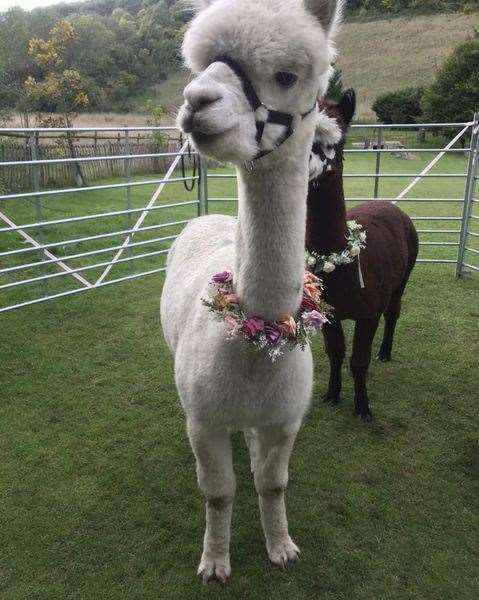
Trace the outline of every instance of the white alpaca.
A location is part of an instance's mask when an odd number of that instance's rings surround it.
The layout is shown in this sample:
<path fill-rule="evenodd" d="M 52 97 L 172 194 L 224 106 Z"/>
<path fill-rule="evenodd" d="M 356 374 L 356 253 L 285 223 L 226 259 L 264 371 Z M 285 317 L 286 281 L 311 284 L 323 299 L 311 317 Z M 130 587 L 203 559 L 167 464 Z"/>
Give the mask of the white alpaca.
<path fill-rule="evenodd" d="M 288 465 L 296 434 L 309 404 L 312 385 L 312 360 L 310 348 L 288 351 L 273 364 L 264 352 L 251 352 L 240 339 L 228 339 L 224 322 L 217 321 L 200 302 L 207 296 L 210 276 L 229 267 L 233 270 L 235 289 L 245 313 L 273 321 L 297 312 L 302 298 L 308 162 L 315 124 L 312 108 L 318 96 L 323 96 L 334 51 L 331 41 L 339 18 L 341 0 L 220 0 L 196 2 L 202 8 L 190 25 L 184 39 L 183 52 L 186 63 L 197 76 L 184 90 L 185 102 L 179 114 L 179 124 L 191 137 L 199 151 L 216 159 L 232 161 L 237 167 L 239 191 L 239 217 L 209 216 L 193 220 L 180 235 L 170 252 L 161 308 L 163 332 L 174 355 L 176 384 L 187 419 L 188 436 L 196 459 L 199 485 L 206 498 L 206 527 L 203 553 L 198 571 L 205 582 L 215 578 L 223 582 L 230 576 L 229 544 L 232 507 L 235 486 L 229 430 L 249 430 L 248 445 L 254 435 L 254 475 L 268 555 L 272 562 L 281 566 L 297 559 L 299 550 L 289 535 L 284 498 L 288 477 Z M 287 143 L 283 143 L 284 125 L 267 124 L 260 143 L 257 139 L 257 121 L 267 117 L 267 108 L 295 116 Z M 254 113 L 235 64 L 243 70 L 263 105 Z M 279 148 L 254 162 L 253 170 L 244 165 L 279 142 Z"/>

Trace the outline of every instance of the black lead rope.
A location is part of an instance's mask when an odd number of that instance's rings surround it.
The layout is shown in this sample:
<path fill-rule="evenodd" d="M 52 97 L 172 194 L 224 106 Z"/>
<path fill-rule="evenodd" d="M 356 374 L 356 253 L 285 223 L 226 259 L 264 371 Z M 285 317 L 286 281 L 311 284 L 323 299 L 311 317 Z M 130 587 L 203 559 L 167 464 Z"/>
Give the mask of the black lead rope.
<path fill-rule="evenodd" d="M 182 151 L 181 156 L 181 168 L 183 184 L 186 190 L 186 191 L 190 192 L 194 189 L 196 181 L 197 166 L 197 162 L 196 153 L 192 155 L 191 150 L 191 146 L 188 142 L 188 157 L 191 162 L 192 158 L 192 171 L 191 183 L 188 183 L 188 178 L 187 180 L 186 173 L 185 155 Z M 180 133 L 180 148 L 184 147 L 183 146 L 183 137 Z"/>

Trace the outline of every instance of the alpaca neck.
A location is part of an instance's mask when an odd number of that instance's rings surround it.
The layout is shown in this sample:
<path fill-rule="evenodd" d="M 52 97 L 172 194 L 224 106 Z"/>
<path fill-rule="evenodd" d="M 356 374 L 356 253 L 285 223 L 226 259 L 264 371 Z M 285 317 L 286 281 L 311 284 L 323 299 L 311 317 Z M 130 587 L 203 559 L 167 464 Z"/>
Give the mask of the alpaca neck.
<path fill-rule="evenodd" d="M 343 250 L 346 246 L 347 225 L 346 220 L 346 208 L 344 194 L 342 164 L 337 164 L 333 173 L 324 175 L 314 186 L 311 182 L 308 189 L 307 208 L 306 249 L 322 254 L 327 254 Z"/>
<path fill-rule="evenodd" d="M 306 211 L 308 142 L 292 150 L 289 156 L 269 170 L 248 172 L 244 168 L 238 169 L 238 185 L 239 199 L 235 270 L 236 290 L 246 313 L 251 316 L 258 316 L 268 320 L 277 320 L 287 315 L 296 313 L 301 302 L 304 270 L 304 250 Z"/>

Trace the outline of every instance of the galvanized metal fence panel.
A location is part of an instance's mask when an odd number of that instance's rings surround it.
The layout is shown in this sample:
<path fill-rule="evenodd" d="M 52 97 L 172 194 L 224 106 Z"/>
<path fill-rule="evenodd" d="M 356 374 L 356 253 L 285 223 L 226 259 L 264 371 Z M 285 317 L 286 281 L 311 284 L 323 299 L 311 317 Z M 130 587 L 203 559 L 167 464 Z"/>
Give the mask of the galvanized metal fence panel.
<path fill-rule="evenodd" d="M 180 131 L 173 127 L 0 129 L 0 135 L 20 134 L 29 140 L 29 149 L 24 154 L 0 152 L 0 312 L 7 311 L 163 272 L 167 253 L 176 236 L 192 217 L 212 211 L 233 210 L 237 197 L 216 192 L 225 183 L 235 180 L 235 174 L 211 169 L 181 139 Z M 457 276 L 479 269 L 479 218 L 475 193 L 479 161 L 479 115 L 470 123 L 446 123 L 415 125 L 352 125 L 352 131 L 373 131 L 377 138 L 376 148 L 345 149 L 345 155 L 370 156 L 375 160 L 374 172 L 345 172 L 346 181 L 373 181 L 372 197 L 356 195 L 347 198 L 348 204 L 379 198 L 381 181 L 410 180 L 400 193 L 381 199 L 420 206 L 456 206 L 462 208 L 461 214 L 412 216 L 418 225 L 422 248 L 440 247 L 457 250 L 457 258 L 423 258 L 420 262 L 454 264 Z M 411 130 L 419 128 L 458 131 L 444 148 L 383 148 L 384 130 Z M 42 149 L 41 136 L 94 134 L 97 139 L 101 132 L 116 134 L 116 143 L 107 147 L 108 153 L 99 153 L 100 143 L 89 154 L 88 145 L 71 156 L 54 156 Z M 384 172 L 381 157 L 400 152 L 435 156 L 420 173 Z M 465 181 L 464 194 L 456 196 L 427 195 L 411 196 L 411 191 L 424 180 L 437 181 Z M 167 151 L 139 152 L 132 139 L 139 140 L 143 134 L 176 137 L 176 146 L 169 144 Z M 443 157 L 462 153 L 468 154 L 468 169 L 463 173 L 441 173 L 433 170 Z M 1 189 L 2 171 L 13 168 L 26 170 L 29 184 L 22 184 L 22 190 Z M 50 186 L 44 170 L 58 164 L 66 169 L 66 187 Z M 88 185 L 79 188 L 71 184 L 79 167 L 96 164 L 103 168 L 88 170 Z M 148 161 L 146 170 L 152 177 L 139 177 L 137 161 Z M 470 138 L 470 146 L 463 149 L 452 148 L 457 141 Z M 92 183 L 106 174 L 109 180 Z"/>

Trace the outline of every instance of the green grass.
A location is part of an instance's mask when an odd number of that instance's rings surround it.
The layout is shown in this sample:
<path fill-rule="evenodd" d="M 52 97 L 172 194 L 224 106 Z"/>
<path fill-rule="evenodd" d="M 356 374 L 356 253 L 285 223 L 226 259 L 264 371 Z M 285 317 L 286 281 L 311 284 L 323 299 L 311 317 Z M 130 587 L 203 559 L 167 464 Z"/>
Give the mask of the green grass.
<path fill-rule="evenodd" d="M 369 383 L 375 422 L 367 426 L 352 418 L 352 380 L 346 375 L 342 405 L 333 409 L 318 401 L 327 381 L 327 366 L 320 339 L 313 344 L 316 364 L 314 401 L 293 453 L 288 501 L 291 532 L 303 551 L 303 560 L 287 573 L 276 571 L 267 562 L 247 455 L 240 434 L 233 435 L 238 488 L 233 521 L 232 550 L 233 576 L 227 590 L 199 585 L 194 574 L 200 555 L 204 521 L 202 500 L 196 485 L 193 461 L 174 384 L 172 361 L 161 335 L 159 312 L 162 276 L 156 276 L 26 308 L 1 315 L 0 459 L 0 599 L 85 600 L 228 598 L 240 599 L 409 600 L 472 600 L 478 596 L 478 426 L 479 276 L 453 279 L 453 266 L 416 266 L 406 295 L 392 364 L 371 366 Z M 45 219 L 122 209 L 126 203 L 125 191 L 79 193 L 42 201 Z M 72 238 L 126 227 L 126 217 L 52 227 L 45 232 L 45 241 Z M 453 197 L 463 195 L 463 180 L 429 179 L 415 189 L 415 196 Z M 460 216 L 460 204 L 403 204 L 413 215 Z M 429 159 L 420 155 L 412 161 L 384 157 L 384 172 L 419 172 Z M 10 201 L 3 210 L 21 224 L 34 220 L 35 208 L 31 202 Z M 145 225 L 186 218 L 195 215 L 196 207 L 152 212 Z M 349 173 L 372 172 L 375 157 L 349 155 L 346 164 Z M 41 287 L 18 289 L 2 296 L 2 305 L 41 294 Z M 349 196 L 371 195 L 372 180 L 347 179 Z M 439 163 L 437 172 L 464 172 L 465 158 L 451 155 Z M 60 249 L 62 254 L 121 243 L 121 236 Z M 210 196 L 234 195 L 232 180 L 210 181 Z M 178 184 L 171 184 L 161 202 L 195 198 Z M 383 196 L 399 192 L 410 180 L 390 179 L 380 185 Z M 151 195 L 153 186 L 132 191 L 132 204 L 141 208 Z M 456 248 L 426 248 L 422 256 L 455 258 Z M 0 234 L 1 250 L 25 247 L 12 235 Z M 159 257 L 138 261 L 135 271 L 162 266 Z M 76 286 L 69 277 L 48 285 L 51 292 Z M 135 272 L 125 265 L 115 267 L 112 278 Z M 220 203 L 210 209 L 234 212 L 234 205 Z M 457 227 L 457 223 L 435 222 L 435 227 Z M 140 234 L 136 240 L 165 233 Z M 160 243 L 141 251 L 164 247 Z"/>
<path fill-rule="evenodd" d="M 284 574 L 268 566 L 246 453 L 240 435 L 234 435 L 238 492 L 234 513 L 232 544 L 233 577 L 227 591 L 202 587 L 193 576 L 200 554 L 203 525 L 202 501 L 196 488 L 193 459 L 184 432 L 183 418 L 175 392 L 172 362 L 161 335 L 159 320 L 160 277 L 153 278 L 11 313 L 2 317 L 2 401 L 0 407 L 0 495 L 1 499 L 0 596 L 6 600 L 41 599 L 178 599 L 224 597 L 232 598 L 357 599 L 472 599 L 477 597 L 478 467 L 477 355 L 479 342 L 477 326 L 479 279 L 454 280 L 448 268 L 417 267 L 408 290 L 397 338 L 394 363 L 372 366 L 369 382 L 375 419 L 370 427 L 353 419 L 351 378 L 346 377 L 343 404 L 334 410 L 317 400 L 326 385 L 327 365 L 319 340 L 314 345 L 316 364 L 314 402 L 293 454 L 288 502 L 291 531 L 304 552 L 302 562 Z"/>

